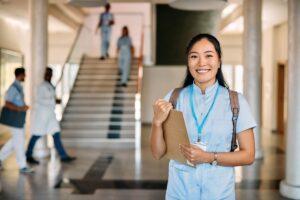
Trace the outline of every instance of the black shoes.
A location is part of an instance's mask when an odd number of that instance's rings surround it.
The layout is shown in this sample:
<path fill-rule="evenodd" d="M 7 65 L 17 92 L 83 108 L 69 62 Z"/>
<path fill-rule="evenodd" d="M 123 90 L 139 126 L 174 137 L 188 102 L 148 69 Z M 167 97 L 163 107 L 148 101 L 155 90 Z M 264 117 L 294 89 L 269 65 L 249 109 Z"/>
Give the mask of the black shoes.
<path fill-rule="evenodd" d="M 39 165 L 39 161 L 36 160 L 32 157 L 27 157 L 27 162 L 34 165 Z"/>
<path fill-rule="evenodd" d="M 68 156 L 67 157 L 61 158 L 61 162 L 68 163 L 69 163 L 77 159 L 76 157 Z"/>
<path fill-rule="evenodd" d="M 102 60 L 106 59 L 102 56 L 98 59 Z"/>
<path fill-rule="evenodd" d="M 127 84 L 126 83 L 122 83 L 121 86 L 123 87 L 127 87 Z"/>

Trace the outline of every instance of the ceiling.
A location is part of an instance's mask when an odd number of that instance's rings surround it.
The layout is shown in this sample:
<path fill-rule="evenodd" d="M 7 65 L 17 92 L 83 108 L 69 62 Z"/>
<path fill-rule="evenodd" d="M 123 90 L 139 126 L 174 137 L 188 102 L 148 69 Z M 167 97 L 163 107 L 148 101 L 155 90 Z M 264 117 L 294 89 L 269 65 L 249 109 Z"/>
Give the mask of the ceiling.
<path fill-rule="evenodd" d="M 0 0 L 0 18 L 8 18 L 12 20 L 18 21 L 22 24 L 29 25 L 29 16 L 28 12 L 29 8 L 29 0 Z M 287 0 L 263 0 L 263 14 L 262 12 L 263 27 L 265 28 L 287 21 Z M 69 26 L 53 17 L 49 17 L 49 32 L 61 32 L 72 31 Z M 238 18 L 230 23 L 223 31 L 223 33 L 240 33 L 243 29 L 243 18 Z M 161 4 L 170 2 L 170 0 L 110 0 L 111 3 L 118 2 L 149 2 L 157 4 Z M 242 4 L 242 0 L 228 0 L 228 6 L 234 7 Z M 94 9 L 84 9 L 85 13 L 89 14 L 91 13 L 100 12 L 103 10 L 98 8 Z M 67 3 L 71 0 L 49 0 L 50 3 Z M 229 13 L 234 11 L 234 9 L 230 10 L 229 8 Z M 88 0 L 93 1 L 95 0 Z"/>

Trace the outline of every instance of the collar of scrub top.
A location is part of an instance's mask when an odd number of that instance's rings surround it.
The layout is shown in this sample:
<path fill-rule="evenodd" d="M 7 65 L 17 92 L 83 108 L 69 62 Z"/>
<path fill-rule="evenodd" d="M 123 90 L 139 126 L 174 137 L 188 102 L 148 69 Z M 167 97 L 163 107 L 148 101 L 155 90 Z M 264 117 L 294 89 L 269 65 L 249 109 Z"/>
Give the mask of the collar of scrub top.
<path fill-rule="evenodd" d="M 198 136 L 197 138 L 197 142 L 200 142 L 202 131 L 205 124 L 211 111 L 213 108 L 216 101 L 217 97 L 219 93 L 219 84 L 217 80 L 213 85 L 206 88 L 205 93 L 206 94 L 202 94 L 202 92 L 200 88 L 195 84 L 195 81 L 193 84 L 190 88 L 190 103 L 192 114 L 197 126 L 197 132 Z M 196 114 L 195 109 L 194 95 L 195 93 L 199 93 L 202 95 L 212 95 L 214 94 L 213 100 L 206 114 L 203 118 L 201 122 Z"/>
<path fill-rule="evenodd" d="M 15 83 L 18 87 L 22 88 L 22 85 L 20 81 L 16 79 L 15 78 L 14 85 Z"/>
<path fill-rule="evenodd" d="M 22 83 L 18 80 L 16 78 L 13 84 L 13 85 L 18 88 L 15 89 L 19 89 L 18 90 L 21 94 L 22 96 L 23 94 L 23 88 Z"/>

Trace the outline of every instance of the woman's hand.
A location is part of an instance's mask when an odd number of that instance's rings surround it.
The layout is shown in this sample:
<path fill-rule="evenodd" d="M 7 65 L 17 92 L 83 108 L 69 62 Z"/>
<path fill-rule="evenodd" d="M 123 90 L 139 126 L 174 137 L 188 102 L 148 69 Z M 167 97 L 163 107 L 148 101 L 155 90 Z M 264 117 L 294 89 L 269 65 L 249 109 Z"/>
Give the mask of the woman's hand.
<path fill-rule="evenodd" d="M 212 157 L 214 156 L 213 153 L 206 152 L 201 149 L 198 147 L 194 145 L 180 145 L 180 147 L 179 147 L 181 152 L 187 160 L 191 163 L 195 165 L 203 163 L 210 163 L 212 162 L 214 158 Z"/>
<path fill-rule="evenodd" d="M 162 124 L 167 118 L 171 109 L 173 108 L 172 104 L 162 99 L 158 99 L 154 104 L 153 107 L 154 113 L 153 124 L 155 124 L 157 126 L 161 126 Z"/>

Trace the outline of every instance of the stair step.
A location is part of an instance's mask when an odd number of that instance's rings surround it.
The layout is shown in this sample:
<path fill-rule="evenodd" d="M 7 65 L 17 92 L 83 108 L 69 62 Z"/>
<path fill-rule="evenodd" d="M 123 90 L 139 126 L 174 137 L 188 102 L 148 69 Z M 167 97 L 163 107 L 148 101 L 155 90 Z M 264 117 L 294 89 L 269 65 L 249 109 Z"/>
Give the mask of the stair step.
<path fill-rule="evenodd" d="M 116 114 L 134 114 L 134 111 L 126 111 L 126 110 L 124 111 L 120 110 L 108 111 L 102 110 L 104 111 L 98 110 L 92 111 L 88 110 L 84 110 L 80 111 L 76 110 L 72 110 L 66 109 L 64 113 L 67 114 L 79 114 L 77 115 L 86 114 L 111 114 L 109 113 Z"/>
<path fill-rule="evenodd" d="M 126 119 L 133 119 L 135 118 L 135 114 L 134 113 L 130 114 L 113 114 L 109 113 L 97 114 L 90 114 L 92 113 L 82 114 L 78 115 L 77 113 L 73 114 L 74 113 L 65 113 L 63 117 L 63 121 L 65 118 L 66 120 L 69 119 L 92 119 L 90 118 L 97 119 L 107 119 L 114 118 L 119 119 L 121 118 L 125 120 Z"/>
<path fill-rule="evenodd" d="M 115 80 L 120 79 L 120 75 L 86 75 L 78 74 L 77 79 L 78 80 Z M 129 79 L 133 80 L 137 80 L 137 75 L 131 75 L 130 74 Z"/>
<path fill-rule="evenodd" d="M 135 98 L 135 93 L 116 93 L 118 94 L 114 93 L 92 93 L 88 94 L 88 97 L 86 93 L 81 92 L 79 93 L 73 93 L 71 94 L 71 98 L 76 97 L 87 97 L 91 99 L 94 98 L 107 98 L 111 97 L 112 98 L 119 97 L 120 99 L 125 98 L 123 99 L 128 98 Z"/>
<path fill-rule="evenodd" d="M 114 63 L 95 63 L 85 62 L 81 65 L 81 69 L 88 69 L 92 68 L 105 69 L 119 69 L 118 65 L 117 65 Z M 131 69 L 138 69 L 138 66 L 136 64 L 132 64 L 131 67 Z"/>
<path fill-rule="evenodd" d="M 89 129 L 83 130 L 79 129 L 73 129 L 70 128 L 66 129 L 62 129 L 62 137 L 69 136 L 67 137 L 74 135 L 74 138 L 77 135 L 106 135 L 110 132 L 111 132 L 122 135 L 134 135 L 135 133 L 135 131 L 129 130 L 120 130 L 110 131 L 107 129 L 97 130 Z"/>
<path fill-rule="evenodd" d="M 108 82 L 107 80 L 93 80 L 89 81 L 85 80 L 78 80 L 76 81 L 74 86 L 102 86 L 100 87 L 109 86 L 118 86 L 120 85 L 120 81 L 115 80 L 113 81 Z M 130 80 L 127 82 L 127 86 L 133 86 L 137 87 L 137 81 L 135 80 Z"/>
<path fill-rule="evenodd" d="M 106 100 L 108 101 L 101 100 L 103 101 L 95 100 L 89 100 L 91 99 L 83 100 L 74 100 L 74 99 L 68 102 L 68 106 L 88 106 L 86 105 L 93 106 L 114 106 L 122 106 L 120 105 L 126 106 L 130 106 L 134 107 L 135 103 L 133 100 L 127 101 L 120 101 Z"/>
<path fill-rule="evenodd" d="M 111 101 L 113 100 L 107 101 L 102 101 L 102 102 L 90 100 L 83 101 L 79 101 L 73 100 L 68 103 L 68 106 L 96 106 L 100 107 L 105 106 L 129 106 L 134 107 L 135 104 L 134 101 Z"/>
<path fill-rule="evenodd" d="M 63 139 L 80 138 L 89 138 L 102 139 L 106 139 L 111 138 L 109 139 L 122 138 L 135 138 L 135 134 L 133 133 L 129 134 L 125 134 L 111 133 L 106 132 L 105 134 L 80 134 L 66 135 L 62 137 Z"/>
<path fill-rule="evenodd" d="M 118 68 L 102 68 L 104 69 L 97 67 L 91 67 L 87 68 L 80 68 L 79 70 L 79 74 L 105 74 L 107 73 L 118 74 L 119 70 Z M 131 68 L 130 72 L 132 73 L 136 73 L 136 74 L 138 73 L 138 69 L 136 68 Z"/>
<path fill-rule="evenodd" d="M 95 93 L 102 92 L 107 92 L 124 93 L 134 93 L 136 92 L 136 88 L 135 87 L 127 88 L 113 88 L 97 87 L 74 87 L 73 92 L 77 93 L 81 92 L 88 93 L 86 92 L 92 93 L 97 92 Z"/>
<path fill-rule="evenodd" d="M 62 127 L 70 127 L 72 128 L 79 127 L 83 126 L 82 127 L 90 126 L 91 128 L 101 126 L 120 126 L 129 126 L 134 127 L 135 125 L 135 121 L 121 121 L 117 122 L 107 121 L 65 121 L 61 123 Z"/>
<path fill-rule="evenodd" d="M 131 149 L 135 148 L 135 139 L 131 138 L 118 138 L 114 139 L 90 138 L 64 138 L 63 140 L 64 146 L 69 147 L 75 147 L 73 148 L 79 147 L 96 148 L 103 149 L 101 148 L 108 149 L 108 148 L 115 149 Z"/>
<path fill-rule="evenodd" d="M 92 126 L 87 124 L 83 124 L 77 126 L 73 125 L 66 124 L 68 125 L 63 124 L 61 125 L 62 129 L 70 129 L 87 130 L 130 130 L 135 131 L 135 125 L 111 125 L 107 124 L 107 125 L 96 124 Z"/>
<path fill-rule="evenodd" d="M 105 106 L 101 107 L 97 106 L 69 106 L 69 107 L 65 109 L 68 111 L 80 111 L 78 112 L 83 111 L 129 111 L 134 112 L 135 110 L 135 108 L 133 107 L 128 107 L 112 106 Z"/>

